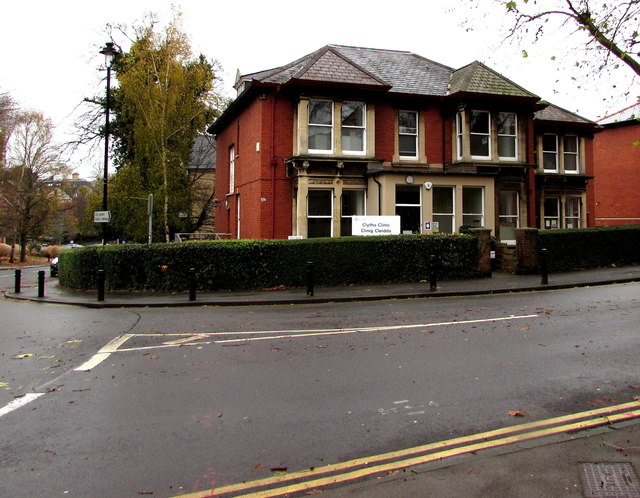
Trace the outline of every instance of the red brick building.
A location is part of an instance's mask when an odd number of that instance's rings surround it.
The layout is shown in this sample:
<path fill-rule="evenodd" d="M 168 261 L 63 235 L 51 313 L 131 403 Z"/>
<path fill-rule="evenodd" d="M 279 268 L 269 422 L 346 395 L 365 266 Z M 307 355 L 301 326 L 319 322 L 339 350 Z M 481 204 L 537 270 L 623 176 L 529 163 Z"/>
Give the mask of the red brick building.
<path fill-rule="evenodd" d="M 592 167 L 592 135 L 596 124 L 541 101 L 539 97 L 477 61 L 457 70 L 408 52 L 330 45 L 279 68 L 240 76 L 235 84 L 239 96 L 208 130 L 217 136 L 216 230 L 240 238 L 277 238 L 351 235 L 353 215 L 399 215 L 402 233 L 454 233 L 465 227 L 491 228 L 499 240 L 513 242 L 516 227 L 558 228 L 587 226 L 586 191 Z"/>
<path fill-rule="evenodd" d="M 637 190 L 640 185 L 640 145 L 636 145 L 640 140 L 640 102 L 604 118 L 599 123 L 603 129 L 594 137 L 594 149 L 595 179 L 589 191 L 589 197 L 594 202 L 594 225 L 598 226 L 632 224 L 640 224 L 640 197 Z"/>

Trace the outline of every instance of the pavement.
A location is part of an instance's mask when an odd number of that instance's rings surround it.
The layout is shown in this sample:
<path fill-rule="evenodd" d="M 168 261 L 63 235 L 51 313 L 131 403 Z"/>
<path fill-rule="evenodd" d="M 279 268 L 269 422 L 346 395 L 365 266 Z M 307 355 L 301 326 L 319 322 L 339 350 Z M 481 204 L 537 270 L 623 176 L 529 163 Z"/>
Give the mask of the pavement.
<path fill-rule="evenodd" d="M 570 420 L 552 421 L 530 421 L 523 418 L 513 424 L 524 423 L 523 429 L 503 428 L 507 435 L 469 435 L 462 441 L 439 443 L 437 448 L 415 450 L 406 461 L 397 455 L 380 463 L 370 462 L 349 468 L 350 479 L 334 478 L 334 484 L 317 491 L 304 484 L 292 495 L 321 494 L 333 497 L 520 497 L 626 497 L 640 498 L 640 386 L 628 386 L 639 393 L 634 399 L 617 400 L 621 405 L 595 408 L 591 411 L 567 416 Z M 640 265 L 549 274 L 547 283 L 543 284 L 540 275 L 518 275 L 496 272 L 490 278 L 438 281 L 436 289 L 432 291 L 428 282 L 316 287 L 311 297 L 305 288 L 232 292 L 197 292 L 195 301 L 189 301 L 189 293 L 107 292 L 103 301 L 97 301 L 97 292 L 65 289 L 58 286 L 57 279 L 45 278 L 44 297 L 38 297 L 38 282 L 22 282 L 22 292 L 2 291 L 8 299 L 100 308 L 135 307 L 284 305 L 394 299 L 427 298 L 539 291 L 634 282 L 640 282 Z"/>

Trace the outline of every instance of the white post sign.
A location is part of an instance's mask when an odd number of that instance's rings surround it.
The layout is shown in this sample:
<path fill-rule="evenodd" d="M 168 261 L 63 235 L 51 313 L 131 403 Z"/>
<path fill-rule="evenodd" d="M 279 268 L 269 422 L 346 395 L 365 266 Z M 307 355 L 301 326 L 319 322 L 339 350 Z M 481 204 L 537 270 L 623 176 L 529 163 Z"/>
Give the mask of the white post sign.
<path fill-rule="evenodd" d="M 352 219 L 352 235 L 357 236 L 400 235 L 400 216 L 354 216 Z"/>
<path fill-rule="evenodd" d="M 94 223 L 106 223 L 110 222 L 111 216 L 111 215 L 110 211 L 94 211 Z"/>

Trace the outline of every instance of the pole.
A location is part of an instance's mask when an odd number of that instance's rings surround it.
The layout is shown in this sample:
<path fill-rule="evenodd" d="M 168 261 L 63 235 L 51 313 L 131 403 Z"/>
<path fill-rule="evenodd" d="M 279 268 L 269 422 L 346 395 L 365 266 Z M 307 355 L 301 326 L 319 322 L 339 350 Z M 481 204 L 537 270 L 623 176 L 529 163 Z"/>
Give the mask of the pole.
<path fill-rule="evenodd" d="M 306 272 L 307 292 L 307 296 L 314 296 L 314 263 L 310 261 L 306 263 Z"/>
<path fill-rule="evenodd" d="M 106 280 L 105 270 L 101 269 L 97 270 L 97 287 L 98 285 L 97 300 L 100 301 L 104 301 L 105 295 L 105 278 Z"/>
<path fill-rule="evenodd" d="M 189 293 L 189 301 L 195 301 L 196 299 L 196 272 L 195 268 L 190 268 L 188 271 Z"/>
<path fill-rule="evenodd" d="M 21 292 L 21 270 L 16 268 L 15 272 L 14 291 L 16 294 Z"/>
<path fill-rule="evenodd" d="M 106 116 L 105 125 L 105 141 L 104 164 L 103 190 L 102 209 L 104 211 L 108 211 L 108 173 L 109 151 L 110 119 L 110 92 L 111 70 L 110 65 L 107 65 L 106 101 L 105 118 Z M 102 223 L 102 245 L 106 245 L 107 233 L 107 223 Z"/>
<path fill-rule="evenodd" d="M 42 271 L 38 271 L 38 298 L 43 298 L 45 295 L 45 271 L 41 270 Z"/>
<path fill-rule="evenodd" d="M 546 248 L 542 248 L 540 252 L 540 266 L 541 284 L 544 285 L 548 284 L 548 251 Z"/>
<path fill-rule="evenodd" d="M 152 242 L 152 236 L 153 214 L 153 194 L 149 193 L 151 194 L 148 194 L 148 244 L 150 245 Z"/>

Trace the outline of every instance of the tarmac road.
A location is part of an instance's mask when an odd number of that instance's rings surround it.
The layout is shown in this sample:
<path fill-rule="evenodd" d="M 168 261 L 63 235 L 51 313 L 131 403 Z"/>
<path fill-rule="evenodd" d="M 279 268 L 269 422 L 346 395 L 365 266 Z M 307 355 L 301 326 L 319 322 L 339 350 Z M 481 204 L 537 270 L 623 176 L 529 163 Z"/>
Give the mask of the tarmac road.
<path fill-rule="evenodd" d="M 8 496 L 138 496 L 142 493 L 171 496 L 302 470 L 533 421 L 631 401 L 640 385 L 638 331 L 640 284 L 629 284 L 538 293 L 439 299 L 286 306 L 92 310 L 55 305 L 0 301 L 0 312 L 13 334 L 3 333 L 0 342 L 4 355 L 0 364 L 5 399 L 24 393 L 42 394 L 14 410 L 0 413 L 0 481 Z"/>

